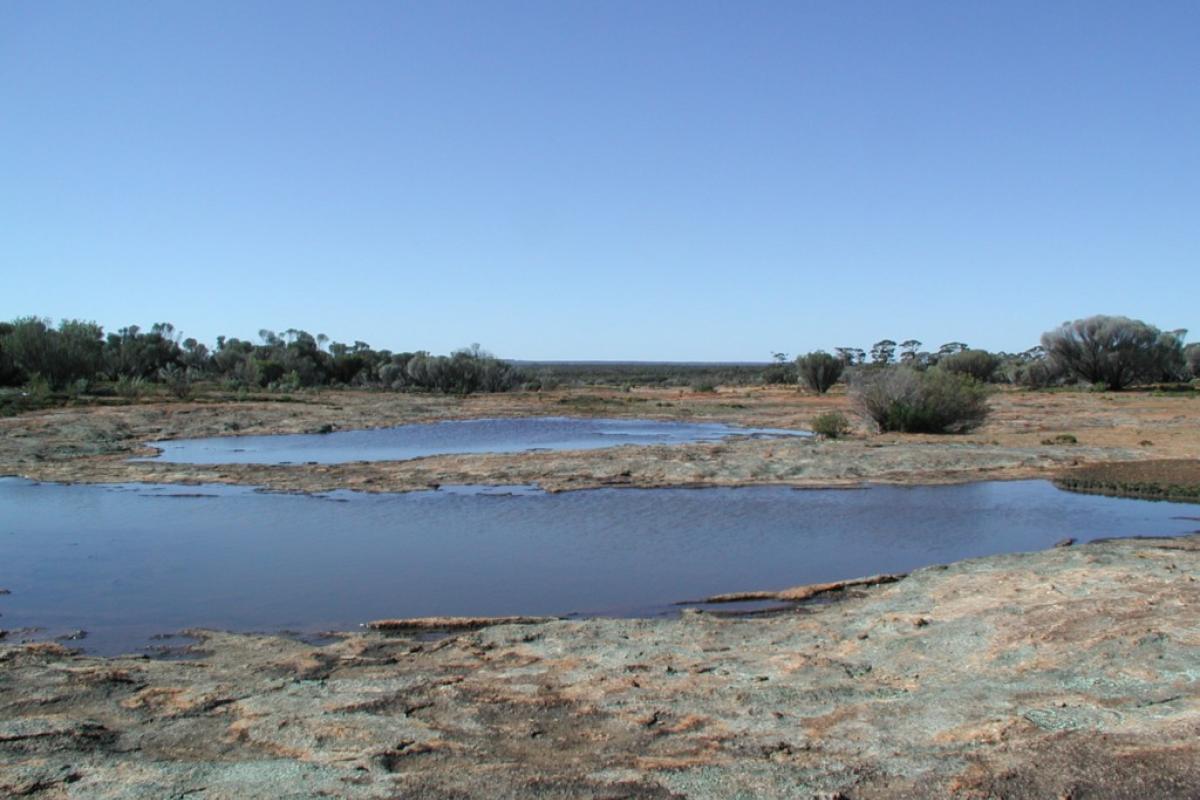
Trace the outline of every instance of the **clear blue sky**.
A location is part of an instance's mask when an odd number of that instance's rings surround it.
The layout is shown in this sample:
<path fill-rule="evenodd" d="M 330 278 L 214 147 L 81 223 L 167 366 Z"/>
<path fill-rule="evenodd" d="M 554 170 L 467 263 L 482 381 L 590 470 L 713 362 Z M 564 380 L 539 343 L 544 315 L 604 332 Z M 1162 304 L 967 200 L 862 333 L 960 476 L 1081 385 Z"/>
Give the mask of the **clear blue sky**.
<path fill-rule="evenodd" d="M 1200 328 L 1200 10 L 1198 2 L 645 2 L 286 2 L 7 2 L 0 9 L 0 319 L 29 314 L 93 319 L 108 328 L 166 320 L 201 340 L 294 327 L 389 348 L 446 351 L 476 340 L 506 358 L 765 360 L 774 349 L 790 352 L 913 337 L 933 346 L 954 339 L 994 349 L 1023 350 L 1058 322 L 1096 313 L 1127 314 L 1166 328 Z"/>

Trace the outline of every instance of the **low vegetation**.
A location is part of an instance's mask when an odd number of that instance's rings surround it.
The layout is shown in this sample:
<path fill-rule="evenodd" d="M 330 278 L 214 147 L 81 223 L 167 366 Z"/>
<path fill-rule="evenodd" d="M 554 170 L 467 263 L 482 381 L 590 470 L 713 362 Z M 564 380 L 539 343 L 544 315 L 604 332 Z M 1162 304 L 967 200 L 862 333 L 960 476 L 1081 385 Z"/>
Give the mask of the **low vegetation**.
<path fill-rule="evenodd" d="M 813 433 L 828 439 L 836 439 L 841 438 L 849 433 L 851 429 L 849 421 L 845 415 L 839 412 L 827 412 L 817 416 L 810 422 L 810 428 Z"/>
<path fill-rule="evenodd" d="M 1200 502 L 1200 461 L 1194 460 L 1163 459 L 1131 462 L 1116 462 L 1088 465 L 1071 470 L 1055 478 L 1055 483 L 1063 488 L 1076 491 L 1177 501 Z"/>
<path fill-rule="evenodd" d="M 910 367 L 897 365 L 859 373 L 852 382 L 851 389 L 857 409 L 883 432 L 926 433 L 942 433 L 967 431 L 982 423 L 988 414 L 987 387 L 970 376 L 938 368 L 921 371 Z"/>
<path fill-rule="evenodd" d="M 929 372 L 967 377 L 980 384 L 1009 384 L 1037 390 L 1075 384 L 1098 390 L 1118 390 L 1145 384 L 1191 391 L 1185 382 L 1200 378 L 1200 344 L 1184 345 L 1186 330 L 1162 331 L 1144 322 L 1123 317 L 1098 316 L 1067 323 L 1043 335 L 1041 344 L 1021 353 L 992 353 L 955 340 L 926 351 L 918 339 L 882 340 L 868 348 L 839 347 L 832 353 L 814 350 L 791 361 L 785 353 L 774 352 L 769 363 L 544 362 L 500 360 L 476 345 L 445 355 L 375 349 L 361 340 L 349 345 L 301 330 L 259 330 L 257 341 L 219 336 L 213 348 L 180 335 L 170 323 L 158 323 L 145 330 L 133 325 L 108 334 L 93 322 L 65 319 L 56 326 L 46 319 L 27 317 L 0 324 L 0 412 L 7 413 L 52 405 L 83 396 L 109 396 L 132 400 L 145 396 L 190 398 L 201 384 L 205 391 L 287 393 L 315 387 L 346 387 L 455 394 L 600 386 L 629 390 L 641 386 L 709 392 L 720 386 L 797 385 L 822 395 L 842 381 L 868 387 L 923 383 L 912 376 Z M 906 410 L 914 419 L 897 425 L 925 425 L 918 410 Z M 956 385 L 944 378 L 932 378 L 929 387 Z M 24 387 L 18 392 L 5 392 L 3 387 Z"/>

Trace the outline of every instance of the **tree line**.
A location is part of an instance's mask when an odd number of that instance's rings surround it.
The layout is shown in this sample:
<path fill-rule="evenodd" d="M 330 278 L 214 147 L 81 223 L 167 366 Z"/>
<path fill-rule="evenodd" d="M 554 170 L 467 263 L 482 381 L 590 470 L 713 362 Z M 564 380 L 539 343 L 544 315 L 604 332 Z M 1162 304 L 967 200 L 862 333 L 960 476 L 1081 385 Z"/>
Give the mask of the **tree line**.
<path fill-rule="evenodd" d="M 842 378 L 846 380 L 857 411 L 882 431 L 939 433 L 969 430 L 983 422 L 989 412 L 987 383 L 1006 382 L 1037 388 L 1074 383 L 1114 391 L 1140 384 L 1174 383 L 1200 378 L 1200 344 L 1185 345 L 1186 329 L 1163 331 L 1145 322 L 1124 317 L 1100 315 L 1061 324 L 1042 335 L 1040 345 L 1017 355 L 988 353 L 957 342 L 944 345 L 935 353 L 920 351 L 921 343 L 913 339 L 901 343 L 899 360 L 894 340 L 884 340 L 871 347 L 869 362 L 864 351 L 840 347 L 832 354 L 819 350 L 795 359 L 796 379 L 816 393 L 825 393 Z M 842 415 L 833 413 L 816 420 L 815 431 L 834 438 L 848 427 Z"/>
<path fill-rule="evenodd" d="M 118 393 L 136 395 L 148 384 L 162 385 L 185 397 L 199 381 L 230 389 L 299 389 L 309 387 L 338 386 L 463 394 L 603 383 L 692 387 L 719 384 L 798 383 L 821 393 L 853 374 L 860 380 L 883 369 L 906 369 L 921 373 L 933 370 L 967 377 L 981 384 L 1009 383 L 1036 389 L 1077 382 L 1117 390 L 1136 384 L 1186 380 L 1200 376 L 1200 344 L 1184 345 L 1186 330 L 1162 331 L 1143 322 L 1122 317 L 1098 316 L 1067 323 L 1043 334 L 1040 345 L 1020 353 L 992 353 L 955 341 L 927 350 L 919 340 L 879 340 L 869 350 L 841 346 L 830 353 L 818 350 L 793 360 L 777 352 L 768 366 L 683 364 L 517 364 L 496 358 L 476 345 L 445 355 L 377 350 L 361 340 L 346 344 L 300 330 L 260 330 L 257 340 L 218 337 L 214 348 L 182 335 L 170 323 L 158 323 L 145 330 L 133 325 L 106 334 L 98 324 L 66 319 L 56 326 L 46 319 L 27 317 L 0 324 L 0 386 L 40 385 L 56 391 L 88 392 L 105 383 Z"/>
<path fill-rule="evenodd" d="M 118 392 L 135 392 L 144 383 L 162 383 L 183 397 L 197 381 L 213 381 L 232 389 L 294 389 L 323 386 L 373 387 L 463 394 L 507 391 L 520 385 L 523 377 L 512 365 L 473 345 L 443 357 L 423 351 L 398 353 L 374 349 L 364 342 L 342 343 L 301 330 L 274 331 L 260 330 L 258 342 L 220 336 L 213 350 L 193 338 L 183 338 L 170 323 L 156 323 L 148 331 L 133 325 L 105 335 L 101 327 L 93 322 L 66 319 L 56 326 L 46 319 L 27 317 L 0 324 L 0 386 L 17 386 L 41 382 L 51 389 L 86 392 L 98 382 L 113 382 Z"/>
<path fill-rule="evenodd" d="M 1119 316 L 1099 315 L 1063 324 L 1042 334 L 1040 344 L 1021 353 L 992 353 L 957 341 L 944 344 L 935 351 L 922 350 L 922 342 L 912 339 L 898 343 L 887 338 L 876 343 L 867 351 L 859 348 L 839 347 L 832 353 L 818 350 L 799 357 L 789 364 L 776 353 L 776 362 L 767 373 L 778 382 L 798 382 L 822 394 L 847 374 L 898 367 L 919 371 L 935 368 L 986 383 L 1008 383 L 1036 389 L 1078 383 L 1115 391 L 1141 384 L 1182 382 L 1200 377 L 1200 343 L 1185 345 L 1186 329 L 1164 331 L 1142 321 Z"/>

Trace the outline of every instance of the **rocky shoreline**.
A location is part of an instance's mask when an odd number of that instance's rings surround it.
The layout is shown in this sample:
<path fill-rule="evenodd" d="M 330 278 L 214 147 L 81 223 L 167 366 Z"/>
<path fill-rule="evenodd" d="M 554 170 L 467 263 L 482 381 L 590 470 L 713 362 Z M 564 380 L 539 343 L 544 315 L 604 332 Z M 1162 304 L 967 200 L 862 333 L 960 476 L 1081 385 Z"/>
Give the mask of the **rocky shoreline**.
<path fill-rule="evenodd" d="M 770 618 L 741 621 L 693 612 L 674 620 L 595 620 L 494 626 L 437 640 L 372 632 L 349 634 L 321 647 L 284 638 L 200 632 L 201 642 L 182 660 L 86 657 L 49 644 L 0 647 L 0 795 L 37 797 L 697 797 L 1191 797 L 1200 781 L 1200 582 L 1200 534 L 1176 539 L 1113 540 L 1035 553 L 998 556 L 920 570 L 899 581 L 850 587 L 841 602 L 810 606 Z"/>
<path fill-rule="evenodd" d="M 1200 532 L 1176 539 L 1127 539 L 980 559 L 894 575 L 750 596 L 793 602 L 784 612 L 745 620 L 690 609 L 674 619 L 556 621 L 451 619 L 452 633 L 431 640 L 432 622 L 390 621 L 316 645 L 282 637 L 196 631 L 197 645 L 168 659 L 91 657 L 54 643 L 0 644 L 0 795 L 37 798 L 282 797 L 842 797 L 1193 797 L 1200 782 L 1200 583 Z M 656 417 L 802 429 L 814 414 L 847 408 L 845 396 L 813 398 L 785 390 L 755 389 L 704 395 L 672 391 L 562 393 L 462 399 L 331 392 L 293 403 L 192 402 L 60 409 L 0 420 L 0 474 L 63 482 L 237 483 L 284 491 L 402 491 L 452 483 L 537 484 L 550 491 L 609 486 L 790 485 L 800 487 L 1059 476 L 1067 469 L 1124 463 L 1152 472 L 1171 459 L 1193 464 L 1200 449 L 1200 405 L 1190 399 L 1134 395 L 999 393 L 987 426 L 966 437 L 856 436 L 842 441 L 741 439 L 722 443 L 573 452 L 433 457 L 404 462 L 283 466 L 162 464 L 127 460 L 151 440 L 387 426 L 434 419 L 541 414 Z"/>
<path fill-rule="evenodd" d="M 231 402 L 223 400 L 54 409 L 0 420 L 0 474 L 67 483 L 223 483 L 258 486 L 277 491 L 320 492 L 338 489 L 383 492 L 422 490 L 436 484 L 538 485 L 550 492 L 621 485 L 638 487 L 779 485 L 834 486 L 867 482 L 916 484 L 1050 477 L 1077 466 L 1161 458 L 1193 458 L 1200 449 L 1200 404 L 1190 399 L 1128 394 L 1112 399 L 1096 395 L 998 392 L 991 421 L 970 436 L 868 436 L 863 428 L 846 440 L 744 438 L 706 444 L 612 448 L 607 450 L 437 456 L 406 461 L 284 466 L 176 464 L 129 460 L 151 452 L 144 443 L 163 439 L 357 429 L 456 418 L 546 415 L 633 417 L 689 421 L 716 421 L 747 426 L 804 429 L 816 414 L 833 410 L 850 411 L 845 395 L 809 396 L 785 389 L 743 389 L 708 394 L 676 391 L 521 393 L 462 398 L 359 392 L 325 392 L 294 402 Z"/>

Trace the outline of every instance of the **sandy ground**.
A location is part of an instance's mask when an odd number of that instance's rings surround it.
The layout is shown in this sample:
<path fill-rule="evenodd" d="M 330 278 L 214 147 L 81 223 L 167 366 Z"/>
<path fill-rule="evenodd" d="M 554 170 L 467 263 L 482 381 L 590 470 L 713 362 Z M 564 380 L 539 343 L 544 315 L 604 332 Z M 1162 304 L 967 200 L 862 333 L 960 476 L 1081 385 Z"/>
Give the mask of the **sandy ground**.
<path fill-rule="evenodd" d="M 452 483 L 538 484 L 551 491 L 612 485 L 653 486 L 780 484 L 811 486 L 865 482 L 927 483 L 1048 476 L 1070 467 L 1101 462 L 1200 457 L 1200 393 L 1167 395 L 999 391 L 992 399 L 993 415 L 987 424 L 971 434 L 956 436 L 872 435 L 860 421 L 854 436 L 844 440 L 742 440 L 672 447 L 625 447 L 599 451 L 429 457 L 407 461 L 318 466 L 182 465 L 127 461 L 131 455 L 147 453 L 146 441 L 179 438 L 356 429 L 452 418 L 543 415 L 630 417 L 720 421 L 750 426 L 804 429 L 818 413 L 837 409 L 854 418 L 845 394 L 816 397 L 785 388 L 750 388 L 698 393 L 680 390 L 577 390 L 455 398 L 360 392 L 330 392 L 297 396 L 297 402 L 189 402 L 56 409 L 0 420 L 0 474 L 63 482 L 226 482 L 293 491 L 319 491 L 342 488 L 370 491 L 400 491 Z M 1053 443 L 1061 434 L 1071 434 L 1077 443 Z"/>

